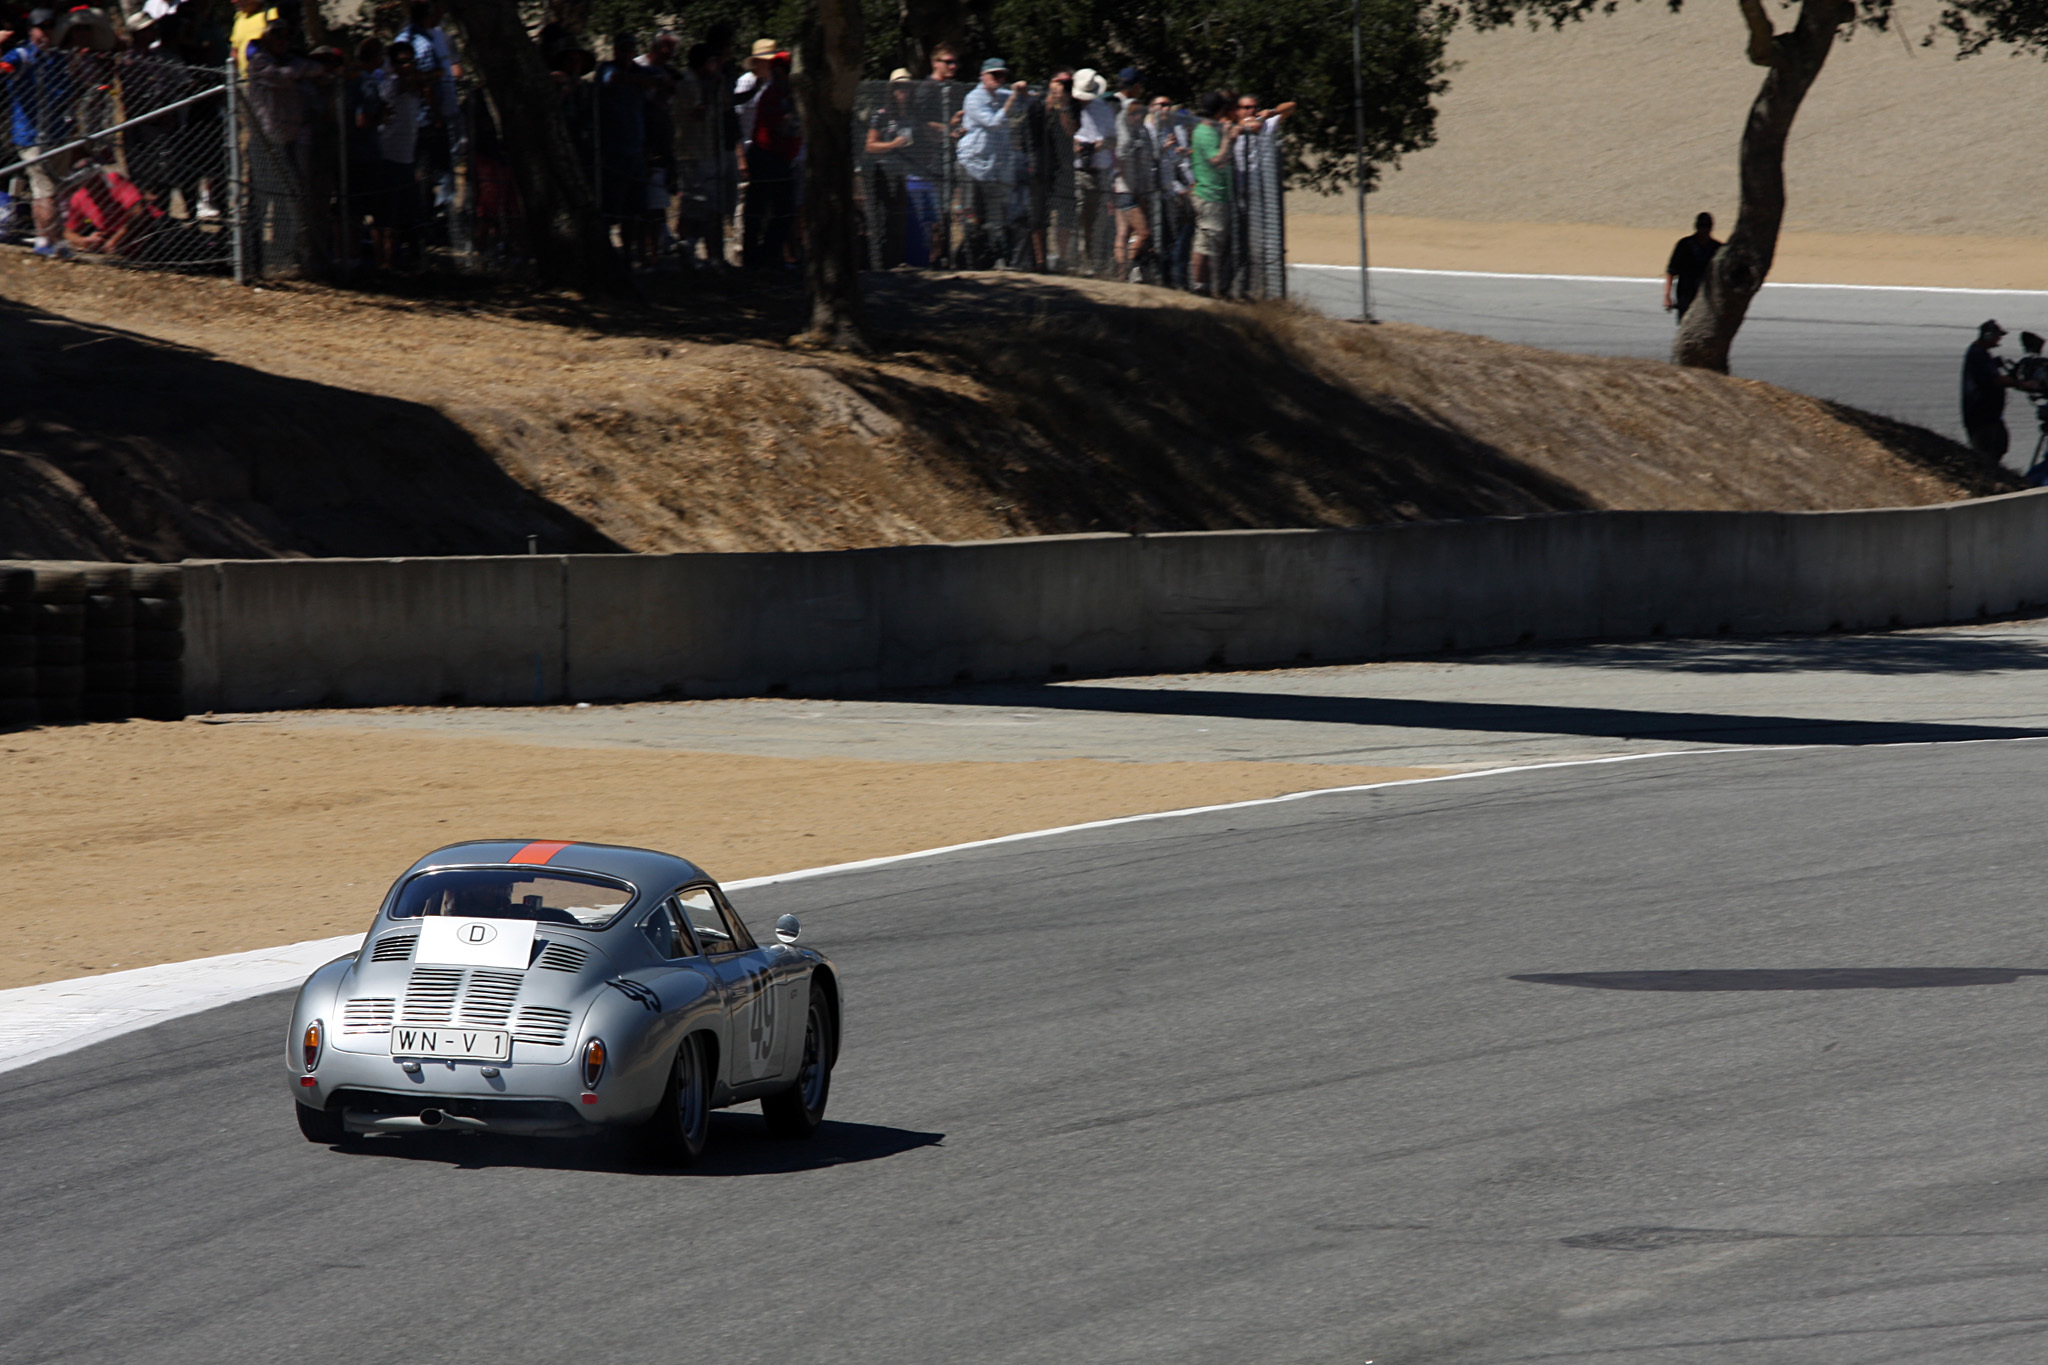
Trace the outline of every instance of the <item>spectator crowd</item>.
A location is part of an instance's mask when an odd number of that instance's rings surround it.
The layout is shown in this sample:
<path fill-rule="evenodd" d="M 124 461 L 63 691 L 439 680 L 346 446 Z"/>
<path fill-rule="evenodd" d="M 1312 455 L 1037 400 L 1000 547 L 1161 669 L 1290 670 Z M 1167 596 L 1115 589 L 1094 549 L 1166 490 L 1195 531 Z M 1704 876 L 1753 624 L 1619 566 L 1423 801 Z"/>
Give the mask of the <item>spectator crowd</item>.
<path fill-rule="evenodd" d="M 872 263 L 998 268 L 1137 280 L 1209 293 L 1268 292 L 1256 267 L 1281 258 L 1281 135 L 1293 103 L 1266 106 L 1254 92 L 1206 91 L 1189 106 L 1148 88 L 1143 72 L 1126 67 L 1111 78 L 1091 68 L 1053 70 L 1042 89 L 1034 89 L 997 56 L 982 60 L 973 87 L 956 83 L 962 62 L 956 49 L 943 44 L 933 51 L 929 76 L 920 81 L 904 68 L 893 73 L 867 121 L 863 186 Z"/>
<path fill-rule="evenodd" d="M 121 0 L 120 6 L 0 12 L 0 87 L 11 145 L 0 146 L 0 238 L 51 256 L 73 252 L 172 264 L 246 263 L 252 270 L 329 276 L 422 269 L 436 253 L 512 266 L 520 259 L 519 198 L 502 139 L 434 0 L 412 0 L 390 36 L 330 29 L 304 0 Z M 1139 70 L 1056 69 L 1034 88 L 997 56 L 983 59 L 967 82 L 958 50 L 941 44 L 921 80 L 905 69 L 863 86 L 857 122 L 857 191 L 869 265 L 995 268 L 1137 280 L 1219 294 L 1272 292 L 1280 258 L 1281 133 L 1292 104 L 1268 105 L 1252 92 L 1208 91 L 1187 104 L 1150 89 Z M 615 249 L 637 270 L 793 269 L 801 253 L 805 140 L 785 45 L 767 38 L 740 49 L 732 24 L 717 24 L 689 46 L 675 33 L 615 33 L 599 45 L 554 24 L 536 34 L 553 92 Z M 230 69 L 242 95 L 232 106 L 218 90 Z"/>

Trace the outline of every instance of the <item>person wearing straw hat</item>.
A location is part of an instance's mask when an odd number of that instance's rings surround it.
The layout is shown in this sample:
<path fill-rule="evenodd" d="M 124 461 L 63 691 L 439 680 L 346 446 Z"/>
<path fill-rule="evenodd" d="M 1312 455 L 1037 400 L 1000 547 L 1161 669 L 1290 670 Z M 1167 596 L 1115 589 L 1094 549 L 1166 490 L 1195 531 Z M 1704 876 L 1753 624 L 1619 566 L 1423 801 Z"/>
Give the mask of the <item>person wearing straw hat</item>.
<path fill-rule="evenodd" d="M 916 104 L 917 86 L 908 68 L 898 68 L 891 73 L 887 94 L 869 120 L 864 145 L 869 169 L 868 182 L 873 204 L 879 209 L 869 227 L 876 233 L 872 249 L 874 266 L 885 270 L 900 264 L 925 265 L 929 262 L 926 240 L 927 224 L 936 217 L 936 197 L 927 171 L 936 150 L 926 145 L 931 139 Z"/>
<path fill-rule="evenodd" d="M 1111 199 L 1115 167 L 1115 102 L 1109 99 L 1109 81 L 1092 67 L 1075 72 L 1072 96 L 1079 106 L 1078 125 L 1074 140 L 1078 246 L 1083 262 L 1084 273 L 1099 275 L 1111 273 L 1112 248 L 1109 225 L 1114 221 Z"/>

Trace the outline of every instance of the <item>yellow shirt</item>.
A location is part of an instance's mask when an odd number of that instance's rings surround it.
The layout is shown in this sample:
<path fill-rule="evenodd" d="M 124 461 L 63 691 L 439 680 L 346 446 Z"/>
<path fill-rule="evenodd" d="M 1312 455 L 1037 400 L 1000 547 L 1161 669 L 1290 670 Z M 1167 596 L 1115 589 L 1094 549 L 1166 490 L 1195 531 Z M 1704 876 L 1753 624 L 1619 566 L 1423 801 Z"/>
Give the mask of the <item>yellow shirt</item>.
<path fill-rule="evenodd" d="M 246 75 L 247 52 L 250 44 L 260 39 L 271 23 L 279 18 L 279 9 L 273 8 L 247 13 L 237 12 L 230 34 L 231 47 L 238 75 Z"/>

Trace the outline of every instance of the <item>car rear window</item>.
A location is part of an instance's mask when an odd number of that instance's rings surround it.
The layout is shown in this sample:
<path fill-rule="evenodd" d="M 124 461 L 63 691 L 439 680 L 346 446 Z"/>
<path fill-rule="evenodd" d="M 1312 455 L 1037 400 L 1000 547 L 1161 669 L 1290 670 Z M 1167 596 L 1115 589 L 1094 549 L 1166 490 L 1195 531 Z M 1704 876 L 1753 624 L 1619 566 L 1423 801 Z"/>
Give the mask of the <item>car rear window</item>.
<path fill-rule="evenodd" d="M 477 918 L 527 919 L 594 929 L 610 924 L 632 901 L 635 891 L 628 883 L 586 874 L 520 869 L 441 869 L 422 872 L 405 883 L 389 916 L 396 919 L 430 916 Z"/>

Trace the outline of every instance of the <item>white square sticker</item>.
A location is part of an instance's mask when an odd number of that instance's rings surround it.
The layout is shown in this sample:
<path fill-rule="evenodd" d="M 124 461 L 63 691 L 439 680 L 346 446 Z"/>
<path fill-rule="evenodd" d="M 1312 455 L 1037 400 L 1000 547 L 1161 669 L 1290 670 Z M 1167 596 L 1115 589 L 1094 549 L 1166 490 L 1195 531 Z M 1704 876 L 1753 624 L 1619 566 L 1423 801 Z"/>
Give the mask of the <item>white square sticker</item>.
<path fill-rule="evenodd" d="M 421 932 L 414 956 L 414 962 L 523 970 L 529 967 L 537 921 L 433 916 L 421 918 Z"/>

